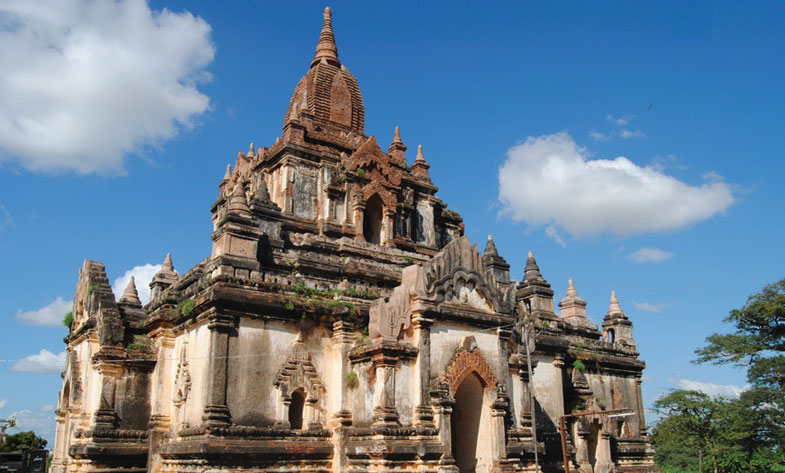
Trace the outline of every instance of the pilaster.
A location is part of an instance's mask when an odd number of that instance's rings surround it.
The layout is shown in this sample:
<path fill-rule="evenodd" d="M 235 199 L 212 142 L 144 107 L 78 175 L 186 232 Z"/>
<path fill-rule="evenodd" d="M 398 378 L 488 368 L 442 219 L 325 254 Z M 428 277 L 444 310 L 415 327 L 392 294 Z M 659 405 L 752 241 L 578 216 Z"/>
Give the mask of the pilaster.
<path fill-rule="evenodd" d="M 120 359 L 126 356 L 124 351 L 115 347 L 102 347 L 94 360 L 96 370 L 99 374 L 101 383 L 100 392 L 99 407 L 95 412 L 93 419 L 94 428 L 97 430 L 108 430 L 116 428 L 118 419 L 115 410 L 115 394 L 117 381 L 123 375 L 123 367 Z"/>
<path fill-rule="evenodd" d="M 415 367 L 415 378 L 414 382 L 416 390 L 416 402 L 415 423 L 421 425 L 427 425 L 432 426 L 434 421 L 434 413 L 430 401 L 430 348 L 431 344 L 430 335 L 430 330 L 434 321 L 425 317 L 420 313 L 416 312 L 412 314 L 412 324 L 417 342 L 418 355 Z"/>
<path fill-rule="evenodd" d="M 642 397 L 642 373 L 636 373 L 635 378 L 635 383 L 637 406 L 637 413 L 639 421 L 639 433 L 640 437 L 647 437 L 647 431 L 645 419 L 644 408 Z"/>
<path fill-rule="evenodd" d="M 351 370 L 349 358 L 349 353 L 355 340 L 354 327 L 352 323 L 341 320 L 333 323 L 333 335 L 332 337 L 333 345 L 338 351 L 340 359 L 336 366 L 335 383 L 339 390 L 339 397 L 337 409 L 333 414 L 333 421 L 336 425 L 345 426 L 350 426 L 352 423 L 352 413 L 350 407 L 350 393 L 345 381 Z"/>
<path fill-rule="evenodd" d="M 158 359 L 153 377 L 151 407 L 151 414 L 148 426 L 148 455 L 147 472 L 159 472 L 162 464 L 159 452 L 159 448 L 164 438 L 165 433 L 169 430 L 171 422 L 171 414 L 169 410 L 171 402 L 171 381 L 168 376 L 171 372 L 171 366 L 175 341 L 173 332 L 169 329 L 159 329 L 151 333 L 151 337 L 158 345 Z"/>
<path fill-rule="evenodd" d="M 360 195 L 355 194 L 352 199 L 352 203 L 353 219 L 355 231 L 356 238 L 360 239 L 364 239 L 363 229 L 364 221 L 364 216 L 365 204 L 362 199 Z"/>
<path fill-rule="evenodd" d="M 208 427 L 221 427 L 229 425 L 231 421 L 231 416 L 226 402 L 229 338 L 235 331 L 235 317 L 213 312 L 209 317 L 210 342 L 208 366 L 208 374 L 204 414 L 202 418 Z"/>
<path fill-rule="evenodd" d="M 376 374 L 376 385 L 374 388 L 374 398 L 375 402 L 374 411 L 374 425 L 395 425 L 399 424 L 399 416 L 395 404 L 395 371 L 398 359 L 380 352 L 372 358 L 373 363 Z"/>
<path fill-rule="evenodd" d="M 436 391 L 431 393 L 434 400 L 435 421 L 438 428 L 438 433 L 439 441 L 443 448 L 443 452 L 439 461 L 439 465 L 438 469 L 439 473 L 458 473 L 458 469 L 455 463 L 455 459 L 452 455 L 452 443 L 451 418 L 454 405 L 454 400 L 446 397 L 446 392 L 450 389 L 445 386 L 443 392 Z"/>

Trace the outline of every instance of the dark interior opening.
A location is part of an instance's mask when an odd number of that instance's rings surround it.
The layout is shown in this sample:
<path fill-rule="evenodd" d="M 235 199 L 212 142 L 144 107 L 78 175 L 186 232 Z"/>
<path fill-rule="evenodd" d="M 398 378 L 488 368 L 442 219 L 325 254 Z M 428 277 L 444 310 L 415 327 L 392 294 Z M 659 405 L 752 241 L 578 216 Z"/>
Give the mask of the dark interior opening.
<path fill-rule="evenodd" d="M 381 243 L 382 215 L 383 211 L 383 207 L 381 199 L 378 194 L 374 194 L 366 203 L 363 218 L 363 233 L 366 241 L 377 244 Z"/>
<path fill-rule="evenodd" d="M 288 416 L 291 429 L 300 430 L 303 426 L 303 414 L 305 397 L 301 389 L 297 389 L 292 393 Z"/>
<path fill-rule="evenodd" d="M 452 452 L 458 468 L 461 473 L 468 473 L 475 472 L 477 464 L 477 447 L 482 409 L 483 391 L 483 383 L 476 374 L 470 373 L 464 380 L 459 387 L 455 395 L 455 405 L 451 419 Z"/>

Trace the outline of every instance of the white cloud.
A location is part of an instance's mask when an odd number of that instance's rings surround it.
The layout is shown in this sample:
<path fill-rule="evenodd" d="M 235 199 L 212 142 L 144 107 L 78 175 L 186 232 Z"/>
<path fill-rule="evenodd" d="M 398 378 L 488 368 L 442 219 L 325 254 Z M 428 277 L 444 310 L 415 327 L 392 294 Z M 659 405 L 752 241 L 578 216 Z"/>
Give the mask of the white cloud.
<path fill-rule="evenodd" d="M 41 408 L 37 408 L 21 409 L 13 412 L 8 417 L 16 420 L 16 426 L 8 431 L 14 433 L 32 430 L 38 435 L 46 439 L 50 448 L 53 443 L 55 431 L 55 418 L 54 409 L 43 409 L 52 405 L 48 405 Z"/>
<path fill-rule="evenodd" d="M 72 307 L 72 301 L 65 301 L 61 297 L 57 297 L 53 302 L 37 310 L 23 312 L 19 309 L 16 314 L 16 318 L 23 323 L 28 325 L 51 326 L 62 326 L 62 322 L 64 317 L 67 312 L 71 311 Z"/>
<path fill-rule="evenodd" d="M 547 236 L 554 240 L 559 245 L 566 248 L 567 244 L 566 243 L 553 225 L 549 225 L 545 230 Z"/>
<path fill-rule="evenodd" d="M 11 368 L 12 371 L 45 374 L 58 374 L 64 370 L 66 359 L 66 351 L 55 354 L 43 348 L 40 353 L 27 356 L 16 362 Z"/>
<path fill-rule="evenodd" d="M 181 128 L 193 125 L 195 117 L 209 108 L 209 100 L 195 85 L 210 78 L 205 68 L 213 59 L 215 48 L 210 39 L 210 25 L 188 12 L 152 11 L 145 0 L 46 0 L 33 2 L 20 1 L 4 2 L 0 6 L 0 62 L 4 65 L 0 78 L 0 160 L 15 161 L 31 171 L 75 171 L 79 173 L 122 173 L 124 156 L 148 145 L 156 145 L 177 135 Z"/>
<path fill-rule="evenodd" d="M 739 397 L 742 393 L 750 388 L 750 384 L 745 384 L 744 386 L 728 385 L 723 385 L 707 382 L 685 379 L 669 380 L 678 386 L 682 389 L 699 391 L 704 393 L 713 397 L 721 397 L 735 399 Z"/>
<path fill-rule="evenodd" d="M 628 255 L 628 258 L 639 264 L 646 263 L 658 263 L 672 258 L 673 254 L 664 250 L 656 248 L 642 248 Z"/>
<path fill-rule="evenodd" d="M 612 134 L 605 134 L 592 130 L 589 134 L 591 138 L 592 138 L 598 141 L 608 141 L 612 138 Z"/>
<path fill-rule="evenodd" d="M 140 300 L 144 306 L 149 302 L 151 294 L 149 285 L 153 277 L 161 268 L 161 264 L 153 265 L 149 263 L 141 266 L 137 266 L 132 269 L 127 271 L 115 280 L 112 287 L 115 297 L 119 300 L 123 292 L 127 286 L 132 276 L 134 277 L 137 290 Z"/>
<path fill-rule="evenodd" d="M 662 311 L 666 307 L 671 304 L 667 303 L 654 304 L 645 302 L 637 302 L 633 301 L 633 303 L 637 309 L 642 311 L 658 313 Z"/>
<path fill-rule="evenodd" d="M 606 117 L 606 120 L 610 121 L 614 123 L 619 126 L 625 126 L 631 122 L 632 120 L 636 118 L 636 114 L 630 114 L 619 117 L 615 117 L 609 113 Z"/>
<path fill-rule="evenodd" d="M 646 136 L 644 133 L 638 130 L 629 130 L 625 128 L 626 129 L 621 129 L 618 134 L 622 139 L 639 138 L 645 138 Z"/>
<path fill-rule="evenodd" d="M 4 399 L 0 399 L 0 410 L 5 408 L 7 404 L 8 401 Z"/>
<path fill-rule="evenodd" d="M 7 228 L 15 226 L 14 220 L 10 212 L 3 204 L 0 204 L 0 234 Z"/>
<path fill-rule="evenodd" d="M 499 198 L 502 204 L 502 211 L 514 220 L 537 226 L 556 225 L 577 238 L 608 232 L 623 236 L 628 235 L 674 230 L 711 217 L 727 209 L 735 201 L 728 184 L 721 181 L 707 182 L 698 186 L 692 186 L 650 167 L 641 167 L 624 157 L 609 159 L 588 159 L 588 150 L 577 145 L 568 133 L 559 133 L 537 137 L 530 137 L 523 143 L 510 148 L 506 160 L 499 169 Z"/>

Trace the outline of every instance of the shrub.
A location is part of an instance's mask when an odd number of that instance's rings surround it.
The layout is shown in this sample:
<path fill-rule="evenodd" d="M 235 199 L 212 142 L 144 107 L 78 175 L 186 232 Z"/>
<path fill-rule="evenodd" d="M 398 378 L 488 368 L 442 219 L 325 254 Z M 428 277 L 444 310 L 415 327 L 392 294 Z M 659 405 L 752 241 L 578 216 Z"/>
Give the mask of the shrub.
<path fill-rule="evenodd" d="M 73 323 L 73 312 L 69 311 L 64 317 L 62 322 L 64 326 L 70 330 L 71 327 Z"/>
<path fill-rule="evenodd" d="M 358 383 L 358 377 L 356 373 L 357 372 L 351 371 L 346 375 L 346 386 L 352 388 L 356 387 Z"/>
<path fill-rule="evenodd" d="M 577 359 L 573 362 L 573 367 L 579 371 L 581 372 L 585 372 L 586 368 L 584 364 L 581 360 Z"/>
<path fill-rule="evenodd" d="M 180 304 L 180 312 L 183 316 L 187 316 L 190 315 L 193 311 L 195 306 L 195 302 L 192 298 L 184 301 L 183 300 Z"/>

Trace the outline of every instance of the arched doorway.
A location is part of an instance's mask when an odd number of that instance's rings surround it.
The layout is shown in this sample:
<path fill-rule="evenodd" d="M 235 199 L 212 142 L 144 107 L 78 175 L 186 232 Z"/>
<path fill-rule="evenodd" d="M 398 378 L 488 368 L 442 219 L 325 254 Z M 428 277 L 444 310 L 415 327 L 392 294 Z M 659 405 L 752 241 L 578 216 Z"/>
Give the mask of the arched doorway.
<path fill-rule="evenodd" d="M 380 244 L 381 242 L 381 236 L 383 212 L 383 204 L 381 199 L 378 194 L 375 194 L 367 200 L 363 216 L 363 233 L 365 240 L 371 243 Z"/>
<path fill-rule="evenodd" d="M 480 435 L 483 406 L 484 387 L 480 378 L 473 372 L 465 377 L 456 391 L 455 396 L 455 404 L 451 418 L 452 454 L 461 473 L 473 473 L 477 471 L 478 457 L 482 456 L 478 450 L 478 442 Z"/>
<path fill-rule="evenodd" d="M 288 418 L 291 430 L 301 430 L 303 427 L 303 416 L 305 397 L 302 389 L 297 389 L 292 393 L 289 407 Z"/>

